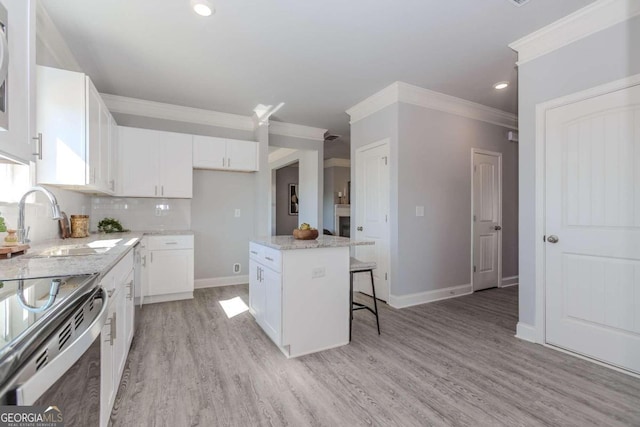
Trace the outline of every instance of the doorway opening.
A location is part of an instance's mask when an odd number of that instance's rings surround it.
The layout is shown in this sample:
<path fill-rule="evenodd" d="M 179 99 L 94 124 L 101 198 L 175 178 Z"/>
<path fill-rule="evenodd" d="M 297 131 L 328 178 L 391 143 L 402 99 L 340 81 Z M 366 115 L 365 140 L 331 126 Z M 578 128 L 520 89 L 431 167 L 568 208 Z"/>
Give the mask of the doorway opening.
<path fill-rule="evenodd" d="M 273 171 L 275 177 L 274 181 L 275 193 L 273 199 L 275 203 L 275 229 L 274 235 L 290 235 L 294 229 L 298 227 L 299 221 L 300 192 L 299 191 L 299 162 L 297 161 Z"/>

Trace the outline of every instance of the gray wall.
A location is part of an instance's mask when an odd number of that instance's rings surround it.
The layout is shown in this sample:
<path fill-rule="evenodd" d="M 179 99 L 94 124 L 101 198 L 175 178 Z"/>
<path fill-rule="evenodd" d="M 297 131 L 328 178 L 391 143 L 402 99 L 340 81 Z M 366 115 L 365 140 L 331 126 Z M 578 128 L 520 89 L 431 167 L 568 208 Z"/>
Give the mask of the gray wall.
<path fill-rule="evenodd" d="M 406 295 L 470 283 L 471 239 L 471 148 L 479 148 L 503 153 L 503 277 L 518 275 L 517 251 L 518 209 L 517 182 L 518 178 L 517 145 L 506 140 L 506 128 L 430 109 L 399 103 L 390 106 L 352 125 L 351 139 L 352 147 L 351 158 L 355 159 L 356 148 L 387 138 L 390 142 L 390 212 L 391 294 L 397 296 Z M 415 217 L 415 206 L 425 206 L 425 217 Z M 351 172 L 353 199 L 355 195 L 355 167 Z M 352 221 L 352 234 L 356 225 Z"/>
<path fill-rule="evenodd" d="M 543 237 L 535 235 L 535 194 L 537 185 L 542 185 L 542 179 L 536 180 L 535 169 L 535 109 L 537 104 L 587 89 L 632 75 L 640 73 L 640 16 L 573 43 L 570 45 L 522 65 L 519 70 L 519 116 L 520 138 L 519 147 L 520 191 L 520 227 L 519 296 L 520 322 L 533 326 L 540 319 L 536 319 L 535 282 L 535 239 Z"/>
<path fill-rule="evenodd" d="M 293 229 L 298 227 L 298 215 L 289 215 L 289 184 L 298 184 L 299 178 L 299 167 L 291 165 L 277 170 L 276 173 L 276 235 L 290 235 Z"/>
<path fill-rule="evenodd" d="M 254 199 L 253 195 L 254 177 L 252 173 L 194 170 L 192 209 L 192 229 L 195 234 L 195 279 L 225 277 L 234 275 L 232 268 L 234 263 L 240 263 L 242 270 L 240 274 L 248 274 L 248 244 L 253 235 L 254 209 Z M 234 217 L 235 209 L 240 209 L 241 213 L 239 218 Z"/>
<path fill-rule="evenodd" d="M 335 233 L 335 220 L 334 205 L 339 203 L 337 193 L 342 192 L 344 196 L 347 185 L 351 178 L 350 171 L 351 169 L 347 167 L 330 167 L 324 169 L 324 228 Z"/>
<path fill-rule="evenodd" d="M 470 265 L 471 261 L 471 148 L 477 148 L 503 153 L 503 260 L 503 277 L 518 275 L 517 246 L 518 242 L 517 209 L 518 200 L 517 187 L 517 144 L 507 142 L 507 128 L 443 112 L 401 103 L 399 113 L 398 220 L 398 255 L 400 259 L 399 281 L 394 285 L 394 294 L 404 295 L 471 283 Z M 425 206 L 425 217 L 416 217 L 415 212 L 416 206 Z"/>

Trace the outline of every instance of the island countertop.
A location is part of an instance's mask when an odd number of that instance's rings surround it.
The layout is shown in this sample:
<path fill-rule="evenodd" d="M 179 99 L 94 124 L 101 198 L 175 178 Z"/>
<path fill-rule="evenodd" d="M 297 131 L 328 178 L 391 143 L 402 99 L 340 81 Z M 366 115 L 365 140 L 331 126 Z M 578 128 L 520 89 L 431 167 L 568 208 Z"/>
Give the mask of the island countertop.
<path fill-rule="evenodd" d="M 318 249 L 319 248 L 344 247 L 366 245 L 372 245 L 376 242 L 370 241 L 364 241 L 354 240 L 345 237 L 322 235 L 314 240 L 298 240 L 289 235 L 279 235 L 277 236 L 272 236 L 258 237 L 251 240 L 252 243 L 272 248 L 278 250 Z"/>

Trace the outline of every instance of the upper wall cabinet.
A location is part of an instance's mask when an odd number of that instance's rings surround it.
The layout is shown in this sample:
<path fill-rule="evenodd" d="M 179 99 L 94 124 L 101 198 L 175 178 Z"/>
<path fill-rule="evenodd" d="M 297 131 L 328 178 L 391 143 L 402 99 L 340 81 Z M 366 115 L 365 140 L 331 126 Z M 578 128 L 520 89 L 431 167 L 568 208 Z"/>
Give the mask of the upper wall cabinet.
<path fill-rule="evenodd" d="M 118 195 L 126 197 L 192 198 L 192 135 L 126 127 L 119 127 L 118 155 L 120 168 L 120 186 L 118 190 Z"/>
<path fill-rule="evenodd" d="M 248 141 L 218 138 L 216 137 L 193 136 L 193 167 L 199 169 L 231 170 L 236 171 L 258 171 L 257 161 L 258 143 L 254 141 Z"/>
<path fill-rule="evenodd" d="M 112 153 L 115 148 L 113 118 L 90 79 L 82 73 L 74 72 L 47 67 L 37 66 L 37 130 L 42 136 L 40 154 L 37 163 L 37 182 L 83 191 L 113 194 L 116 186 Z"/>
<path fill-rule="evenodd" d="M 35 20 L 35 0 L 0 0 L 0 4 L 7 13 L 0 20 L 8 20 L 2 26 L 7 28 L 0 32 L 7 39 L 9 60 L 6 84 L 1 86 L 0 90 L 4 91 L 0 97 L 0 120 L 3 124 L 0 130 L 0 153 L 25 163 L 34 159 L 33 153 L 35 149 L 34 139 L 36 135 L 35 124 Z M 2 116 L 7 119 L 5 124 Z"/>

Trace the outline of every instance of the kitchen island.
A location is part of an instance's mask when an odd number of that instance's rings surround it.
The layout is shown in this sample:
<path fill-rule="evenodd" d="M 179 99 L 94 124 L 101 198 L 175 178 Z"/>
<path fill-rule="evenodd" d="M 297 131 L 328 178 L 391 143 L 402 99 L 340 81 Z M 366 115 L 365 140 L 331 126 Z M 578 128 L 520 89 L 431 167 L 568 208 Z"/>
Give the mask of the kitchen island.
<path fill-rule="evenodd" d="M 349 292 L 349 269 L 350 247 L 358 245 L 372 245 L 373 242 L 358 241 L 336 236 L 321 236 L 314 240 L 296 240 L 291 236 L 270 236 L 251 240 L 250 246 L 250 273 L 249 305 L 250 311 L 263 330 L 288 358 L 296 357 L 348 344 L 349 340 L 350 297 Z"/>

